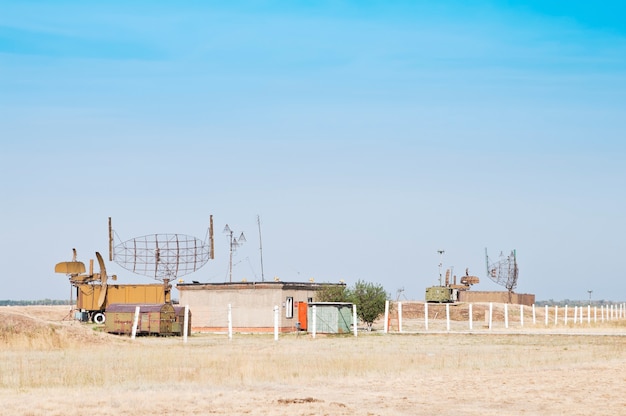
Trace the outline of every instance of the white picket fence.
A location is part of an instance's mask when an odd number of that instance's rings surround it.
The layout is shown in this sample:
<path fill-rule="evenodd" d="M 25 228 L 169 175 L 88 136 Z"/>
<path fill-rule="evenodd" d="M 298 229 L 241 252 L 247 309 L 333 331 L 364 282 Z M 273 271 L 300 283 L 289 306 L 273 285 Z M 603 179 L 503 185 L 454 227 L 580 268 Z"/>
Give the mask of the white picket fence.
<path fill-rule="evenodd" d="M 536 329 L 576 329 L 605 328 L 615 321 L 626 320 L 626 303 L 620 303 L 595 306 L 545 306 L 541 307 L 534 305 L 529 306 L 509 304 L 493 303 L 432 304 L 421 302 L 395 302 L 387 301 L 382 326 L 383 333 L 405 333 L 431 331 L 482 331 Z"/>
<path fill-rule="evenodd" d="M 626 303 L 613 304 L 597 306 L 577 306 L 571 307 L 522 305 L 491 303 L 433 304 L 421 302 L 396 302 L 386 301 L 382 328 L 375 323 L 374 330 L 381 330 L 385 333 L 456 332 L 484 332 L 529 329 L 529 330 L 546 329 L 606 328 L 616 321 L 626 320 Z M 272 310 L 274 326 L 274 340 L 279 341 L 280 308 L 276 305 Z M 312 338 L 316 338 L 317 331 L 316 324 L 317 319 L 316 306 L 313 305 L 309 332 Z M 229 303 L 227 311 L 228 339 L 233 340 L 232 307 Z M 185 312 L 183 342 L 187 343 L 187 322 L 190 310 L 186 305 Z M 358 322 L 356 305 L 353 305 L 353 322 Z M 353 325 L 353 335 L 358 337 L 358 325 Z M 137 322 L 136 317 L 132 332 L 134 338 Z"/>

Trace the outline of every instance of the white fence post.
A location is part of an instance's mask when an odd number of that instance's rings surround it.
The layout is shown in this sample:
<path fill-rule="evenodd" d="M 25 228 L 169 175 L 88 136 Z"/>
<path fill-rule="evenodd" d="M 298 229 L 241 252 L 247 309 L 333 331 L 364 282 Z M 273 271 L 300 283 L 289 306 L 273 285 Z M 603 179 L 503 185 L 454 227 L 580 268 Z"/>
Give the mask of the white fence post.
<path fill-rule="evenodd" d="M 469 319 L 469 329 L 472 330 L 473 328 L 473 304 L 471 303 L 469 303 L 469 313 L 468 311 Z"/>
<path fill-rule="evenodd" d="M 385 334 L 389 332 L 389 327 L 388 323 L 389 319 L 389 300 L 386 300 L 385 303 L 384 325 L 384 332 Z"/>
<path fill-rule="evenodd" d="M 604 305 L 601 305 L 601 323 L 604 323 Z"/>
<path fill-rule="evenodd" d="M 354 335 L 356 338 L 358 334 L 358 330 L 357 323 L 358 323 L 357 318 L 357 308 L 356 304 L 353 304 L 353 327 Z"/>
<path fill-rule="evenodd" d="M 189 305 L 185 305 L 184 310 L 184 318 L 183 325 L 184 323 L 183 334 L 183 343 L 187 343 L 188 332 L 189 316 Z"/>
<path fill-rule="evenodd" d="M 588 305 L 587 310 L 587 321 L 589 325 L 591 322 L 591 307 L 592 306 Z"/>
<path fill-rule="evenodd" d="M 274 307 L 273 313 L 274 311 L 274 340 L 277 341 L 278 341 L 279 324 L 279 308 L 276 304 Z"/>
<path fill-rule="evenodd" d="M 504 305 L 504 313 L 505 327 L 507 330 L 509 326 L 508 317 L 508 305 L 506 302 Z"/>
<path fill-rule="evenodd" d="M 316 336 L 316 323 L 317 323 L 316 305 L 313 305 L 312 308 L 312 338 L 315 338 Z"/>
<path fill-rule="evenodd" d="M 578 316 L 578 306 L 575 306 L 574 313 L 574 323 L 575 325 L 578 321 L 577 322 Z"/>
<path fill-rule="evenodd" d="M 534 303 L 532 306 L 532 315 L 533 325 L 536 325 L 536 308 Z"/>
<path fill-rule="evenodd" d="M 424 305 L 425 315 L 424 313 L 425 330 L 428 331 L 428 313 L 429 315 L 428 308 L 428 303 L 429 302 L 425 301 Z"/>
<path fill-rule="evenodd" d="M 558 323 L 558 305 L 555 305 L 554 308 L 554 324 L 557 325 Z"/>
<path fill-rule="evenodd" d="M 568 305 L 565 305 L 564 316 L 564 325 L 567 325 L 568 321 Z"/>
<path fill-rule="evenodd" d="M 597 306 L 594 306 L 594 323 L 597 323 Z"/>
<path fill-rule="evenodd" d="M 520 304 L 520 324 L 522 328 L 524 325 L 524 305 L 522 304 Z"/>
<path fill-rule="evenodd" d="M 232 308 L 231 304 L 228 304 L 228 336 L 229 340 L 232 340 L 233 335 L 232 322 Z"/>
<path fill-rule="evenodd" d="M 402 302 L 398 302 L 398 329 L 401 334 L 403 332 L 402 327 Z"/>
<path fill-rule="evenodd" d="M 135 311 L 133 324 L 132 331 L 131 339 L 135 339 L 136 336 L 138 323 L 140 310 L 140 306 L 136 306 Z"/>
<path fill-rule="evenodd" d="M 548 318 L 549 320 L 548 314 L 549 310 L 548 312 L 548 305 L 545 305 L 545 324 L 547 327 L 548 323 Z"/>
<path fill-rule="evenodd" d="M 489 312 L 488 325 L 488 329 L 490 330 L 492 329 L 493 313 L 493 304 L 491 301 L 489 304 Z"/>
<path fill-rule="evenodd" d="M 446 303 L 446 325 L 447 331 L 450 331 L 450 314 L 449 303 Z"/>

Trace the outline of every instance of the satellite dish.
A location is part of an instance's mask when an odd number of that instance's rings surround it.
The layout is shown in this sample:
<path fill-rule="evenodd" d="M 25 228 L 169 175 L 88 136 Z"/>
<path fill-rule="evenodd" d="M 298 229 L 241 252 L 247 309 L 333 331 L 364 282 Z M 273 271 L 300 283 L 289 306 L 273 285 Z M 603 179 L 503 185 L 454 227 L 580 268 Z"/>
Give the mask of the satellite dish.
<path fill-rule="evenodd" d="M 498 261 L 490 263 L 487 253 L 487 249 L 485 249 L 487 272 L 488 277 L 496 283 L 505 287 L 508 291 L 510 293 L 516 288 L 519 271 L 516 259 L 516 250 L 512 250 L 510 255 L 505 257 L 501 251 Z"/>

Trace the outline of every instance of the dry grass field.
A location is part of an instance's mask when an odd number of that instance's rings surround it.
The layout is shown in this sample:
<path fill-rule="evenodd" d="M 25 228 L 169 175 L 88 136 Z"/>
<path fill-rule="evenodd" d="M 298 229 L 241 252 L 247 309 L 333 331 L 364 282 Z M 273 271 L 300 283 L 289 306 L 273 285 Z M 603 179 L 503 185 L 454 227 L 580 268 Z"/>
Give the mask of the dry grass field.
<path fill-rule="evenodd" d="M 0 315 L 0 413 L 10 415 L 221 415 L 575 415 L 626 415 L 626 328 L 623 324 L 605 325 L 601 334 L 553 334 L 544 330 L 522 334 L 487 333 L 471 334 L 382 334 L 378 332 L 348 336 L 282 335 L 277 343 L 271 335 L 235 335 L 231 341 L 224 335 L 193 334 L 185 345 L 180 338 L 141 337 L 134 340 L 101 333 L 91 326 L 64 319 L 68 314 L 67 307 L 1 307 Z"/>

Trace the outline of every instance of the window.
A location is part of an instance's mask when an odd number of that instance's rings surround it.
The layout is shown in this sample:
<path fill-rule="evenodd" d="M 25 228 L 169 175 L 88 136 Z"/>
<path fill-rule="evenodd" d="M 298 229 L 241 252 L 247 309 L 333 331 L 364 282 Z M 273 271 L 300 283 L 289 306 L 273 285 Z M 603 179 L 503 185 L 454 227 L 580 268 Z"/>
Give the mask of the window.
<path fill-rule="evenodd" d="M 285 317 L 288 318 L 293 318 L 294 307 L 293 296 L 292 298 L 291 296 L 286 298 L 285 309 Z"/>

